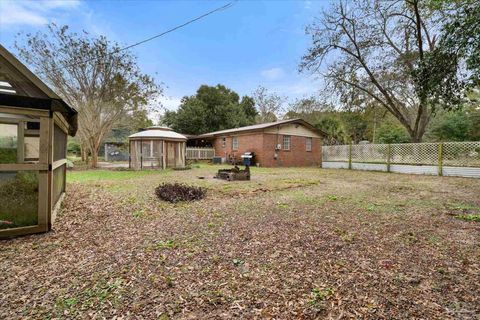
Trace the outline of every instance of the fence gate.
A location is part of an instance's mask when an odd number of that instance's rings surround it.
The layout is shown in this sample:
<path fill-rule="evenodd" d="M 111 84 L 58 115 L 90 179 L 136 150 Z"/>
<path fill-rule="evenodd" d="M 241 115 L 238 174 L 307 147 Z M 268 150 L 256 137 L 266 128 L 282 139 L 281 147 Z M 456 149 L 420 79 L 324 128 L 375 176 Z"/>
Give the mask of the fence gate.
<path fill-rule="evenodd" d="M 403 173 L 454 176 L 471 177 L 480 178 L 480 142 L 446 142 L 444 143 L 418 143 L 396 144 L 374 144 L 352 145 L 326 146 L 322 146 L 322 168 L 338 168 L 362 170 L 370 170 Z"/>

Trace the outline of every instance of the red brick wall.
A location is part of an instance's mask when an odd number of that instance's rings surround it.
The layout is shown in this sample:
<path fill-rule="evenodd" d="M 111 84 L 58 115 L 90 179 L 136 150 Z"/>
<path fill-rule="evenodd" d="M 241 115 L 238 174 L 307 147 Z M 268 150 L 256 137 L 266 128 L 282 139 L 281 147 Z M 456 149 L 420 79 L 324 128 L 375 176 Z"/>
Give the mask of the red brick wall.
<path fill-rule="evenodd" d="M 222 138 L 224 137 L 219 137 L 214 140 L 213 146 L 215 150 L 215 155 L 222 157 L 227 157 L 231 155 L 240 160 L 241 155 L 246 152 L 254 152 L 256 156 L 256 161 L 260 162 L 264 160 L 263 155 L 263 133 L 254 133 L 246 135 L 240 135 L 236 136 L 238 139 L 238 150 L 232 150 L 232 136 L 226 136 L 226 144 L 224 149 L 222 146 Z"/>
<path fill-rule="evenodd" d="M 312 151 L 306 151 L 306 137 L 298 136 L 291 136 L 291 145 L 290 150 L 281 150 L 275 151 L 275 147 L 278 143 L 282 143 L 283 139 L 282 135 L 259 133 L 252 133 L 250 134 L 238 135 L 238 150 L 232 150 L 232 136 L 225 136 L 226 140 L 225 148 L 222 147 L 222 137 L 218 137 L 214 140 L 213 144 L 216 156 L 227 157 L 230 155 L 240 159 L 241 154 L 248 151 L 256 153 L 256 160 L 262 167 L 284 167 L 307 166 L 321 166 L 321 139 L 317 138 L 312 138 Z M 275 160 L 275 153 L 277 156 Z"/>
<path fill-rule="evenodd" d="M 306 151 L 306 137 L 298 136 L 291 136 L 290 145 L 290 150 L 279 150 L 275 151 L 275 146 L 280 143 L 283 149 L 283 135 L 264 134 L 264 149 L 266 161 L 260 165 L 268 167 L 289 167 L 312 166 L 321 166 L 321 139 L 317 138 L 312 138 L 312 151 Z M 275 154 L 277 155 L 275 160 Z"/>

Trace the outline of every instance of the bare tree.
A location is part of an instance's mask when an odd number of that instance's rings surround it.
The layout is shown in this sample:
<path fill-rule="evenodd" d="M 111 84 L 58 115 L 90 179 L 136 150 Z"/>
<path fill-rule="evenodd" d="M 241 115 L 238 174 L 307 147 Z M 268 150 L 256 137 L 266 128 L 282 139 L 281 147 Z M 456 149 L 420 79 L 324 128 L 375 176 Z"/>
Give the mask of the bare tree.
<path fill-rule="evenodd" d="M 34 35 L 26 34 L 23 44 L 15 43 L 20 55 L 63 99 L 76 108 L 79 113 L 79 126 L 78 135 L 82 148 L 82 156 L 89 152 L 92 156 L 92 167 L 97 167 L 98 154 L 103 138 L 121 118 L 137 111 L 145 111 L 149 101 L 161 93 L 161 89 L 152 78 L 141 73 L 137 64 L 136 59 L 129 51 L 121 50 L 118 44 L 110 41 L 103 36 L 97 38 L 91 37 L 86 33 L 79 35 L 75 33 L 68 33 L 68 26 L 58 27 L 52 23 L 47 34 L 38 33 Z"/>
<path fill-rule="evenodd" d="M 329 86 L 339 90 L 348 87 L 362 93 L 393 114 L 405 128 L 413 142 L 421 141 L 427 126 L 437 106 L 426 98 L 416 86 L 413 76 L 415 70 L 424 57 L 424 53 L 435 48 L 440 21 L 440 12 L 432 10 L 426 5 L 427 1 L 413 0 L 373 1 L 361 0 L 357 1 L 342 1 L 333 5 L 330 11 L 324 12 L 321 18 L 306 29 L 312 38 L 312 45 L 303 59 L 299 69 L 323 74 Z"/>
<path fill-rule="evenodd" d="M 259 113 L 256 117 L 256 123 L 264 123 L 277 121 L 278 116 L 283 112 L 283 105 L 287 99 L 275 93 L 269 93 L 267 88 L 259 85 L 252 95 Z"/>

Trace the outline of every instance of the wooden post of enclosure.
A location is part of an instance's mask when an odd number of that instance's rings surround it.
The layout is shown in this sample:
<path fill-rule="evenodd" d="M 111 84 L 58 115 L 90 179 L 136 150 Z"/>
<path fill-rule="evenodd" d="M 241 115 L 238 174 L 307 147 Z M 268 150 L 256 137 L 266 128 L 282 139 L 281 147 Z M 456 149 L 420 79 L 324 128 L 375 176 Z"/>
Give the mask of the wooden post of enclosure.
<path fill-rule="evenodd" d="M 24 163 L 25 157 L 25 153 L 24 155 L 25 150 L 24 139 L 24 132 L 25 122 L 21 121 L 20 121 L 17 126 L 17 163 Z"/>
<path fill-rule="evenodd" d="M 164 140 L 162 140 L 162 169 L 165 169 L 166 167 L 166 145 Z"/>
<path fill-rule="evenodd" d="M 352 143 L 350 140 L 349 147 L 349 162 L 348 169 L 352 169 Z"/>
<path fill-rule="evenodd" d="M 141 137 L 140 142 L 140 167 L 142 171 L 143 168 L 143 140 Z"/>
<path fill-rule="evenodd" d="M 387 172 L 390 172 L 391 156 L 391 144 L 388 144 L 387 147 Z"/>
<path fill-rule="evenodd" d="M 443 142 L 441 142 L 440 144 L 439 142 L 438 155 L 438 175 L 441 176 L 443 175 Z"/>
<path fill-rule="evenodd" d="M 132 141 L 129 141 L 129 167 L 131 170 L 131 147 Z"/>

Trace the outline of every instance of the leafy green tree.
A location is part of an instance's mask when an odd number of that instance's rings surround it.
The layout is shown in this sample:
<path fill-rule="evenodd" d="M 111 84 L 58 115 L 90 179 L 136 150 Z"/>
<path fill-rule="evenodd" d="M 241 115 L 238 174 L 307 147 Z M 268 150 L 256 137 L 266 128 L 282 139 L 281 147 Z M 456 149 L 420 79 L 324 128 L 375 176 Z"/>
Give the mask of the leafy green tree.
<path fill-rule="evenodd" d="M 241 100 L 240 104 L 242 107 L 249 122 L 254 123 L 256 118 L 258 114 L 258 112 L 255 107 L 255 102 L 253 98 L 248 96 L 243 96 Z"/>
<path fill-rule="evenodd" d="M 161 123 L 169 126 L 176 131 L 188 134 L 198 134 L 244 126 L 249 125 L 254 123 L 256 112 L 253 106 L 253 100 L 249 97 L 243 97 L 241 101 L 237 93 L 220 84 L 216 86 L 201 85 L 195 95 L 184 97 L 177 111 L 167 111 L 161 119 Z"/>
<path fill-rule="evenodd" d="M 367 131 L 368 123 L 364 112 L 358 111 L 347 111 L 339 114 L 341 120 L 343 124 L 345 132 L 353 143 L 357 143 L 368 138 L 366 135 Z"/>
<path fill-rule="evenodd" d="M 431 2 L 431 5 L 450 8 L 453 14 L 445 15 L 444 19 L 446 22 L 443 26 L 441 36 L 435 49 L 425 54 L 425 58 L 419 64 L 414 73 L 417 91 L 434 101 L 441 103 L 447 109 L 455 109 L 464 106 L 469 90 L 480 85 L 480 3 L 476 0 L 460 0 L 456 1 L 439 1 Z"/>
<path fill-rule="evenodd" d="M 20 56 L 34 69 L 36 73 L 58 93 L 61 97 L 78 111 L 78 129 L 77 136 L 82 148 L 82 159 L 89 152 L 92 156 L 92 167 L 97 167 L 98 153 L 106 134 L 126 116 L 138 111 L 147 110 L 149 106 L 148 102 L 158 97 L 162 91 L 161 87 L 149 76 L 142 73 L 138 65 L 136 57 L 128 50 L 123 50 L 118 43 L 111 41 L 103 36 L 92 36 L 87 33 L 78 34 L 69 31 L 68 26 L 59 27 L 53 24 L 48 27 L 48 33 L 26 34 L 21 42 L 15 44 Z"/>
<path fill-rule="evenodd" d="M 410 141 L 409 135 L 408 134 L 404 127 L 397 123 L 387 121 L 380 126 L 377 132 L 376 143 L 390 144 L 391 143 L 406 143 Z"/>
<path fill-rule="evenodd" d="M 319 121 L 313 125 L 327 134 L 326 144 L 329 145 L 337 144 L 341 144 L 349 142 L 349 137 L 345 130 L 344 124 L 342 122 L 339 117 L 334 114 L 327 114 L 322 117 Z"/>
<path fill-rule="evenodd" d="M 469 140 L 469 136 L 473 125 L 472 121 L 466 112 L 462 110 L 456 110 L 458 111 L 448 112 L 442 117 L 439 117 L 437 121 L 433 122 L 429 134 L 433 136 L 435 141 L 464 141 Z"/>
<path fill-rule="evenodd" d="M 352 101 L 357 105 L 363 105 L 370 101 L 374 101 L 385 110 L 393 115 L 407 131 L 413 143 L 421 141 L 430 120 L 439 106 L 435 104 L 414 85 L 418 83 L 412 74 L 427 57 L 427 53 L 435 49 L 444 11 L 430 8 L 425 1 L 417 0 L 382 1 L 347 1 L 343 0 L 334 3 L 312 24 L 306 29 L 311 38 L 311 45 L 300 66 L 300 70 L 322 75 L 328 87 L 332 89 L 333 98 L 338 98 L 345 104 Z"/>

